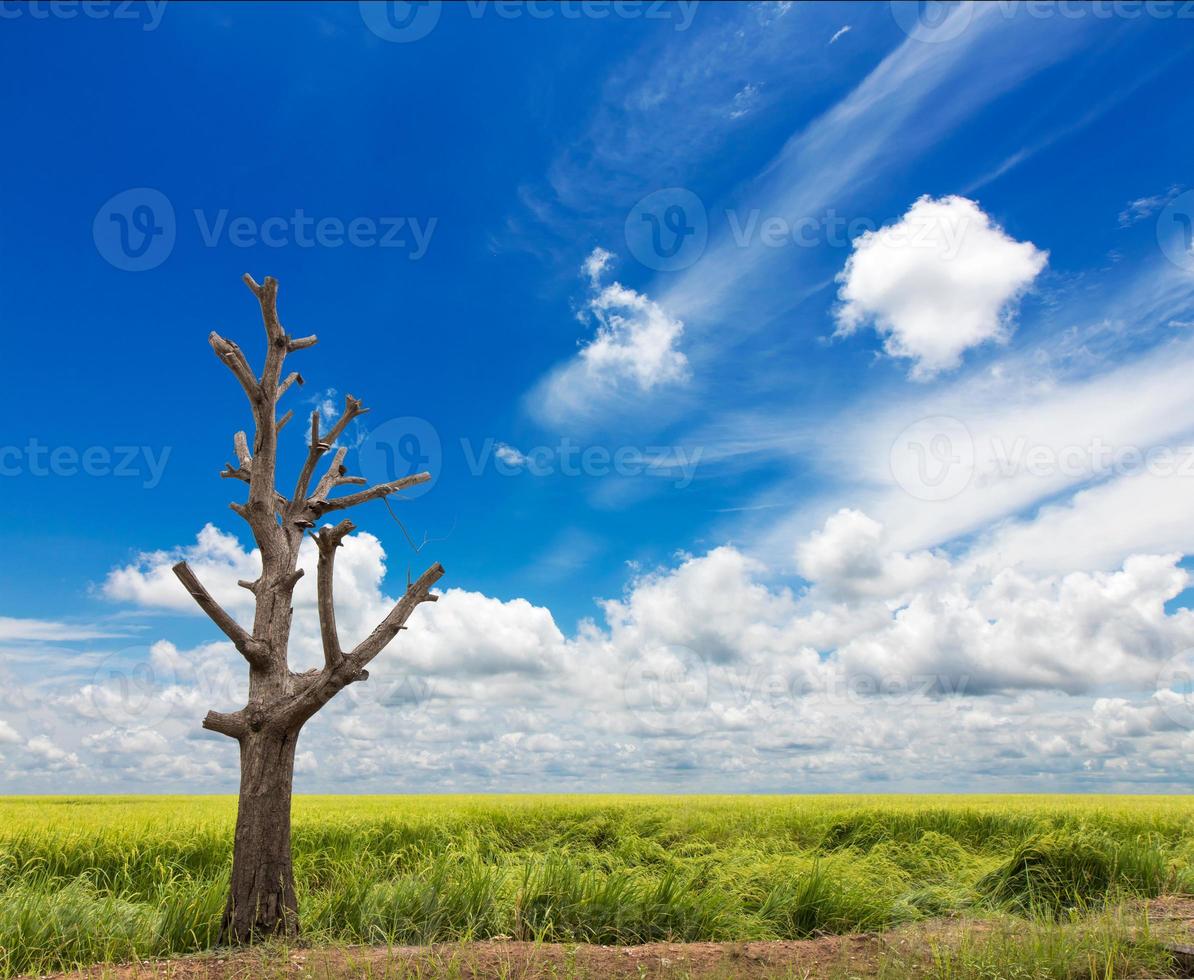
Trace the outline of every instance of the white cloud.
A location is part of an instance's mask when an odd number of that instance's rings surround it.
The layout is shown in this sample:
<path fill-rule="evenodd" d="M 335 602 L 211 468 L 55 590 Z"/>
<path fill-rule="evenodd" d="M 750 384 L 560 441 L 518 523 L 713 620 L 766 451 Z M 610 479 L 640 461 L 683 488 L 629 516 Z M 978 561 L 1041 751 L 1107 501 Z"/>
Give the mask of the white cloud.
<path fill-rule="evenodd" d="M 932 388 L 891 383 L 862 393 L 835 416 L 810 418 L 804 403 L 763 413 L 727 415 L 684 438 L 703 447 L 702 466 L 732 470 L 761 465 L 792 466 L 800 476 L 767 485 L 717 530 L 718 535 L 743 541 L 777 568 L 790 559 L 790 541 L 804 539 L 842 507 L 862 511 L 885 526 L 892 547 L 907 552 L 955 544 L 977 534 L 1008 567 L 1019 564 L 1033 573 L 1112 569 L 1133 553 L 1194 553 L 1194 526 L 1183 517 L 1194 465 L 1194 390 L 1185 382 L 1194 367 L 1194 342 L 1164 328 L 1174 311 L 1194 303 L 1194 280 L 1151 268 L 1113 298 L 1098 295 L 1070 317 L 1076 328 L 1005 355 Z M 809 494 L 807 474 L 811 465 L 823 490 Z M 1149 336 L 1161 342 L 1141 352 L 1138 343 Z"/>
<path fill-rule="evenodd" d="M 949 16 L 966 26 L 949 44 L 927 44 L 915 37 L 902 42 L 844 97 L 797 132 L 751 182 L 743 182 L 744 196 L 726 203 L 740 214 L 757 213 L 783 217 L 791 226 L 831 209 L 849 208 L 854 215 L 869 214 L 868 184 L 889 166 L 902 168 L 934 149 L 953 126 L 975 117 L 985 106 L 1038 71 L 1062 59 L 1089 37 L 1084 31 L 1057 22 L 1044 28 L 1026 18 L 1001 17 L 993 4 L 954 7 Z M 765 247 L 760 238 L 746 248 L 729 232 L 711 241 L 702 258 L 677 277 L 660 299 L 664 306 L 689 324 L 694 336 L 737 340 L 742 332 L 783 315 L 804 299 L 804 288 L 817 285 L 790 250 Z M 789 282 L 789 289 L 776 292 L 775 282 Z"/>
<path fill-rule="evenodd" d="M 964 351 L 987 342 L 1005 340 L 1010 332 L 1014 304 L 1046 265 L 1047 255 L 1029 242 L 1015 242 L 972 201 L 957 195 L 935 200 L 925 195 L 916 201 L 900 221 L 860 236 L 838 280 L 841 305 L 836 312 L 839 335 L 850 335 L 869 322 L 883 338 L 887 354 L 914 361 L 910 376 L 921 381 L 958 366 Z"/>
<path fill-rule="evenodd" d="M 170 750 L 170 745 L 162 734 L 152 729 L 132 729 L 110 728 L 103 731 L 86 735 L 82 741 L 83 746 L 105 753 L 124 753 L 134 755 L 145 755 L 165 753 Z"/>
<path fill-rule="evenodd" d="M 203 615 L 172 571 L 172 566 L 180 559 L 186 559 L 199 579 L 218 602 L 232 614 L 249 612 L 252 608 L 252 594 L 235 584 L 241 579 L 252 581 L 260 574 L 260 558 L 256 552 L 246 553 L 233 535 L 221 531 L 209 523 L 199 532 L 195 545 L 172 550 L 143 553 L 133 564 L 111 570 L 102 585 L 102 592 L 108 598 L 150 607 L 165 608 Z"/>
<path fill-rule="evenodd" d="M 828 44 L 831 45 L 838 41 L 843 36 L 847 33 L 852 30 L 852 26 L 847 24 L 838 29 L 831 37 Z"/>
<path fill-rule="evenodd" d="M 687 358 L 676 347 L 684 326 L 644 295 L 615 282 L 603 288 L 589 301 L 589 308 L 599 325 L 594 339 L 581 349 L 579 356 L 585 364 L 588 375 L 602 383 L 617 383 L 624 379 L 631 379 L 640 391 L 649 391 L 659 385 L 684 380 L 688 372 Z"/>
<path fill-rule="evenodd" d="M 1181 193 L 1182 188 L 1174 184 L 1166 193 L 1138 198 L 1128 203 L 1118 216 L 1118 223 L 1121 228 L 1126 228 L 1150 217 Z"/>
<path fill-rule="evenodd" d="M 502 462 L 513 467 L 517 467 L 525 465 L 529 459 L 517 448 L 504 443 L 498 443 L 495 449 L 495 456 Z"/>
<path fill-rule="evenodd" d="M 603 274 L 613 258 L 613 253 L 599 246 L 591 252 L 582 265 L 582 269 L 592 286 L 597 287 Z"/>
<path fill-rule="evenodd" d="M 642 396 L 689 379 L 688 357 L 678 348 L 684 324 L 647 296 L 615 281 L 602 287 L 599 277 L 608 263 L 609 253 L 597 248 L 586 261 L 583 269 L 590 278 L 590 293 L 582 314 L 596 324 L 595 336 L 582 345 L 576 356 L 552 371 L 531 393 L 530 402 L 534 412 L 548 422 L 587 418 L 641 403 Z"/>
<path fill-rule="evenodd" d="M 46 771 L 57 772 L 80 768 L 80 760 L 75 753 L 66 751 L 57 746 L 48 736 L 40 735 L 29 740 L 26 744 L 26 748 L 37 760 L 38 765 Z"/>
<path fill-rule="evenodd" d="M 842 510 L 789 547 L 809 584 L 797 590 L 774 580 L 774 569 L 727 545 L 635 577 L 622 596 L 600 602 L 601 620 L 584 621 L 572 636 L 563 635 L 549 610 L 521 598 L 507 601 L 455 588 L 421 610 L 374 666 L 368 683 L 351 686 L 309 725 L 299 763 L 300 785 L 309 789 L 711 788 L 728 789 L 861 788 L 899 771 L 907 788 L 1073 786 L 1095 779 L 1101 787 L 1173 784 L 1172 747 L 1188 737 L 1191 726 L 1173 722 L 1172 692 L 1160 681 L 1176 653 L 1194 644 L 1194 612 L 1165 612 L 1166 603 L 1190 584 L 1173 554 L 1133 556 L 1112 572 L 1035 574 L 999 565 L 989 556 L 900 552 L 883 525 L 858 510 Z M 197 729 L 205 710 L 235 708 L 244 698 L 244 665 L 224 641 L 187 651 L 163 640 L 148 650 L 156 686 L 130 692 L 64 681 L 42 695 L 23 727 L 47 732 L 22 747 L 33 764 L 11 766 L 13 774 L 55 773 L 55 786 L 165 785 L 226 788 L 235 783 L 235 748 Z M 387 559 L 375 537 L 353 534 L 337 560 L 338 611 L 347 642 L 371 629 L 391 602 L 382 589 Z M 224 576 L 235 575 L 254 558 L 213 527 L 187 552 Z M 318 632 L 309 595 L 296 596 L 294 660 L 318 662 Z M 125 581 L 150 584 L 175 552 L 161 552 Z M 156 590 L 138 586 L 129 592 L 157 606 Z"/>
<path fill-rule="evenodd" d="M 816 531 L 797 547 L 797 567 L 802 575 L 833 595 L 893 597 L 913 589 L 947 570 L 949 564 L 925 551 L 909 555 L 886 547 L 886 536 L 883 526 L 860 511 L 843 508 L 828 519 L 823 529 Z"/>
<path fill-rule="evenodd" d="M 732 98 L 728 114 L 731 119 L 738 119 L 752 112 L 756 107 L 759 100 L 760 86 L 749 82 L 734 94 Z"/>
<path fill-rule="evenodd" d="M 34 619 L 28 619 L 0 616 L 0 642 L 12 641 L 63 642 L 81 641 L 117 637 L 125 634 L 108 628 L 85 624 L 75 624 Z"/>
<path fill-rule="evenodd" d="M 19 744 L 22 740 L 18 732 L 7 722 L 0 718 L 0 744 Z"/>

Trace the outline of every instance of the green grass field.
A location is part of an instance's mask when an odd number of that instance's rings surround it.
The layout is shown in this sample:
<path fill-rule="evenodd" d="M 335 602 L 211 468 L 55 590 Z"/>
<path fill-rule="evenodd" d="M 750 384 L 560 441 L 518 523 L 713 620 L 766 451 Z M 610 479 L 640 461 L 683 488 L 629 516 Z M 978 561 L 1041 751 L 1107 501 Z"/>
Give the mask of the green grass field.
<path fill-rule="evenodd" d="M 656 941 L 776 939 L 885 928 L 946 915 L 993 916 L 1000 922 L 1023 920 L 1032 935 L 1048 937 L 1051 926 L 1098 920 L 1105 910 L 1138 898 L 1194 891 L 1194 799 L 1169 797 L 302 797 L 295 802 L 294 841 L 304 937 L 307 942 L 412 944 L 493 937 L 613 944 Z M 236 801 L 221 797 L 53 797 L 0 799 L 0 976 L 45 972 L 95 963 L 189 953 L 213 946 L 225 897 Z M 972 975 L 944 964 L 942 976 Z"/>

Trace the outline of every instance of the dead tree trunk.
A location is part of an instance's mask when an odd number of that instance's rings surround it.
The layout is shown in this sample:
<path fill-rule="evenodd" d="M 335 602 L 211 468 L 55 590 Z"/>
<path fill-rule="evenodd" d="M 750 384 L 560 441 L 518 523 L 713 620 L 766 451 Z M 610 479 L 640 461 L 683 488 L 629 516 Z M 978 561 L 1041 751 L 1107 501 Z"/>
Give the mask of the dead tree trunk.
<path fill-rule="evenodd" d="M 240 625 L 213 599 L 184 561 L 173 568 L 186 589 L 250 664 L 249 703 L 234 713 L 209 712 L 202 725 L 239 741 L 241 774 L 231 885 L 221 930 L 221 942 L 242 943 L 270 935 L 297 935 L 299 924 L 291 851 L 291 802 L 296 744 L 304 723 L 347 685 L 368 679 L 367 666 L 401 630 L 419 603 L 437 600 L 430 590 L 444 573 L 436 563 L 414 582 L 374 631 L 347 653 L 341 648 L 335 621 L 333 590 L 334 553 L 355 526 L 348 520 L 313 531 L 324 515 L 386 496 L 430 479 L 425 472 L 334 498 L 330 494 L 343 485 L 363 485 L 365 479 L 346 475 L 344 447 L 339 447 L 313 491 L 309 488 L 317 466 L 352 420 L 367 411 L 350 394 L 339 420 L 323 433 L 318 411 L 312 413 L 307 455 L 291 496 L 278 492 L 275 482 L 278 433 L 293 415 L 277 416 L 277 402 L 292 384 L 303 380 L 296 371 L 282 379 L 282 364 L 288 353 L 314 345 L 316 337 L 292 338 L 283 330 L 276 311 L 277 281 L 268 276 L 260 286 L 247 274 L 244 278 L 260 302 L 268 343 L 263 375 L 256 377 L 239 346 L 213 332 L 209 340 L 218 357 L 231 369 L 250 401 L 255 428 L 251 452 L 245 431 L 234 435 L 237 466 L 227 465 L 221 476 L 248 483 L 248 501 L 230 505 L 249 525 L 263 560 L 259 578 L 238 583 L 255 595 L 255 614 L 251 632 Z M 298 674 L 290 669 L 287 654 L 292 614 L 291 595 L 304 570 L 297 567 L 300 544 L 311 529 L 318 549 L 317 597 L 324 661 L 322 668 Z"/>
<path fill-rule="evenodd" d="M 298 912 L 292 863 L 290 827 L 293 774 L 297 733 L 270 733 L 253 733 L 241 741 L 241 776 L 231 884 L 222 927 L 225 941 L 250 942 L 264 925 L 284 934 L 297 934 Z"/>

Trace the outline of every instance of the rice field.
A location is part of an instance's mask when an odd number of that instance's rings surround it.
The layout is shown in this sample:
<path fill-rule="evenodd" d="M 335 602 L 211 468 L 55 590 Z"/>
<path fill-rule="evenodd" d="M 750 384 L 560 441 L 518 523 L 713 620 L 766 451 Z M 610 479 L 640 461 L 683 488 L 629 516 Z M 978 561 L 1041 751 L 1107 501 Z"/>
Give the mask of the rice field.
<path fill-rule="evenodd" d="M 1011 946 L 1060 924 L 1091 922 L 1138 898 L 1194 892 L 1194 799 L 1181 797 L 994 796 L 692 797 L 531 796 L 311 797 L 295 800 L 294 844 L 304 941 L 315 944 L 418 944 L 503 938 L 544 942 L 634 944 L 661 941 L 802 939 L 813 935 L 881 930 L 946 916 L 984 916 L 1025 925 Z M 179 955 L 212 948 L 217 935 L 229 870 L 236 800 L 229 797 L 45 797 L 0 799 L 0 977 L 44 973 L 99 963 Z M 973 975 L 944 963 L 942 976 Z"/>

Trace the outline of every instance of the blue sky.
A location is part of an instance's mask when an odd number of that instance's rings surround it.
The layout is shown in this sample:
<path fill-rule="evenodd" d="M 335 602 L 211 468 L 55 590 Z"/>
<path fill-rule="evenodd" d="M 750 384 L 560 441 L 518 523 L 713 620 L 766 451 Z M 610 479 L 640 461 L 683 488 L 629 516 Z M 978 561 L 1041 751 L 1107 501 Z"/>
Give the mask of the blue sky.
<path fill-rule="evenodd" d="M 321 716 L 304 735 L 301 788 L 339 791 L 601 789 L 1183 789 L 1193 736 L 1187 665 L 1194 624 L 1186 603 L 1194 316 L 1192 131 L 1181 101 L 1191 68 L 1189 12 L 1180 4 L 432 4 L 4 4 L 0 52 L 24 88 L 5 101 L 0 291 L 11 396 L 2 481 L 11 514 L 0 611 L 0 790 L 227 789 L 235 785 L 235 753 L 197 727 L 206 709 L 234 707 L 241 665 L 165 570 L 181 553 L 230 596 L 254 557 L 219 473 L 247 416 L 240 392 L 205 343 L 214 328 L 260 357 L 262 330 L 241 273 L 277 276 L 284 324 L 321 342 L 293 357 L 307 384 L 287 397 L 299 418 L 352 392 L 372 410 L 346 438 L 350 465 L 376 482 L 409 458 L 436 471 L 431 490 L 393 504 L 420 553 L 381 504 L 371 504 L 343 564 L 346 629 L 368 631 L 411 572 L 441 560 L 446 596 L 380 660 L 390 680 Z M 297 467 L 306 426 L 285 431 L 282 452 Z M 295 661 L 312 652 L 301 595 Z"/>

